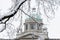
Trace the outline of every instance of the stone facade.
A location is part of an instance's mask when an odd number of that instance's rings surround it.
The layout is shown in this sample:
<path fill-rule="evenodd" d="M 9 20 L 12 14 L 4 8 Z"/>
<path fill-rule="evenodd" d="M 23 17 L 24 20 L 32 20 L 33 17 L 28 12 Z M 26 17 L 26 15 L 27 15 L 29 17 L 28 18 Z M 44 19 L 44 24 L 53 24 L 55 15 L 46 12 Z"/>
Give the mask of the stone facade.
<path fill-rule="evenodd" d="M 19 40 L 43 40 L 48 38 L 48 32 L 47 32 L 47 28 L 43 28 L 43 23 L 41 19 L 38 20 L 36 19 L 37 22 L 33 21 L 33 19 L 30 18 L 28 18 L 25 20 L 25 23 L 24 23 L 24 32 L 22 32 L 22 34 L 19 35 L 17 38 L 17 39 L 19 39 Z M 37 22 L 39 22 L 37 23 Z"/>

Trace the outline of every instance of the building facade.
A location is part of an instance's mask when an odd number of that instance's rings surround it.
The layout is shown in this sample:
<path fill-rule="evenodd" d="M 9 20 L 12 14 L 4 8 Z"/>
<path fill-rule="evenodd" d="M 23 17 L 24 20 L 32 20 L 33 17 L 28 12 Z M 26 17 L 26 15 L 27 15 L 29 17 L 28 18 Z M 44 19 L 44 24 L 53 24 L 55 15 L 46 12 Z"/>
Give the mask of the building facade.
<path fill-rule="evenodd" d="M 40 18 L 39 17 L 37 14 L 31 14 L 32 18 L 30 18 L 30 17 L 25 19 L 24 28 L 24 32 L 23 32 L 19 35 L 18 39 L 23 40 L 41 40 L 48 39 L 48 35 L 47 28 L 42 26 L 44 25 L 42 19 Z M 34 11 L 31 13 L 35 13 L 35 11 L 36 9 L 34 7 L 32 11 Z M 34 16 L 35 15 L 37 16 Z"/>

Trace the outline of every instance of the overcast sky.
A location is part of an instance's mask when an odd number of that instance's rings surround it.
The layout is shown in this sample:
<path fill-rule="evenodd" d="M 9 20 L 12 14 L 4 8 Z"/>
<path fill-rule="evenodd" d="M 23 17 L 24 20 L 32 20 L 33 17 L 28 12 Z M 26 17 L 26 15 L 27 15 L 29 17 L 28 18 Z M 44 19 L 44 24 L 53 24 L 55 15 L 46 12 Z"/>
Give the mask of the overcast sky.
<path fill-rule="evenodd" d="M 46 25 L 46 26 L 48 29 L 48 34 L 49 38 L 60 38 L 60 8 L 58 8 L 55 12 L 55 18 L 52 20 L 51 21 L 49 25 Z M 5 12 L 8 8 L 10 8 L 12 4 L 11 0 L 0 0 L 0 11 L 1 9 Z"/>

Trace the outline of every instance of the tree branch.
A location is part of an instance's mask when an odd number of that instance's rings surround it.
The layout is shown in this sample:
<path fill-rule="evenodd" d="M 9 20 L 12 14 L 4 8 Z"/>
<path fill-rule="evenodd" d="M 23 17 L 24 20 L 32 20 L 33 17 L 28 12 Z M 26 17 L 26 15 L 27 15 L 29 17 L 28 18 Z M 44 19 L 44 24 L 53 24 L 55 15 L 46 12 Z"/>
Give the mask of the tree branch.
<path fill-rule="evenodd" d="M 18 6 L 16 10 L 13 11 L 16 11 L 12 14 L 7 16 L 5 16 L 1 19 L 0 20 L 1 21 L 7 18 L 11 18 L 12 17 L 17 13 L 19 8 L 24 4 L 22 3 L 24 3 L 28 0 L 23 1 L 19 6 Z"/>

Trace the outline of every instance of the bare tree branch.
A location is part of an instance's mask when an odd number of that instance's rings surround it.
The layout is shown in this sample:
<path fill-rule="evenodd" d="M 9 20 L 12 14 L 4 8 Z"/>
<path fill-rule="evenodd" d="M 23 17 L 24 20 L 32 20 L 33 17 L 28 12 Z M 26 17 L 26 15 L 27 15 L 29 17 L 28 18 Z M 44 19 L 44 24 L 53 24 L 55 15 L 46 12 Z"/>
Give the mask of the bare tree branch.
<path fill-rule="evenodd" d="M 13 14 L 5 16 L 4 17 L 0 19 L 0 21 L 4 20 L 4 19 L 13 17 L 18 11 L 18 10 L 23 4 L 24 3 L 28 0 L 26 0 L 24 1 L 20 4 L 19 5 L 16 10 L 12 10 L 14 11 Z"/>

